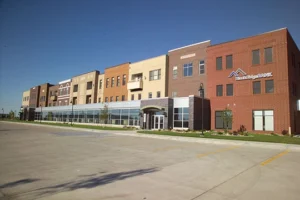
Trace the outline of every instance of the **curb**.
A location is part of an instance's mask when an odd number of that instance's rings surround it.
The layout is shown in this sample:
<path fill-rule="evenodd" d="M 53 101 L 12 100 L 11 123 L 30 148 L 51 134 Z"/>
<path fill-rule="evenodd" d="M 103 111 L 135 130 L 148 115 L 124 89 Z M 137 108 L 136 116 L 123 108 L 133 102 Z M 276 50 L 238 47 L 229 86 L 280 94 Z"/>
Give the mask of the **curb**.
<path fill-rule="evenodd" d="M 288 149 L 288 150 L 300 152 L 300 145 L 288 144 L 277 143 L 261 142 L 246 141 L 230 140 L 224 139 L 202 138 L 197 138 L 177 136 L 155 135 L 148 134 L 144 133 L 138 133 L 135 131 L 125 131 L 121 132 L 118 130 L 102 130 L 92 129 L 80 128 L 64 127 L 42 124 L 36 124 L 26 123 L 14 122 L 0 121 L 0 122 L 5 123 L 13 123 L 15 124 L 26 125 L 44 127 L 48 127 L 69 130 L 81 131 L 92 132 L 96 132 L 100 133 L 107 132 L 111 132 L 111 134 L 123 136 L 139 137 L 144 138 L 148 138 L 168 140 L 178 141 L 185 142 L 189 142 L 206 144 L 227 145 L 241 145 L 249 147 L 256 147 L 272 149 L 282 149 L 280 150 Z"/>

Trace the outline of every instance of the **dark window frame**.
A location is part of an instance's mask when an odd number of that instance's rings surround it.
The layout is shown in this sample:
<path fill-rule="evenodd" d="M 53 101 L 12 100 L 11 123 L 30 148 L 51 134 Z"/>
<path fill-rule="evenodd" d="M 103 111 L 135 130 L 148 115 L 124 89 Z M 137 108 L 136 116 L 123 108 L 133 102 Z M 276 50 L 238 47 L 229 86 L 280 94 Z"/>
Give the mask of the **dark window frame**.
<path fill-rule="evenodd" d="M 233 67 L 233 56 L 231 53 L 230 55 L 226 55 L 226 69 L 232 69 Z"/>
<path fill-rule="evenodd" d="M 216 96 L 218 97 L 222 97 L 223 95 L 223 85 L 216 85 Z M 219 92 L 219 90 L 221 87 L 221 92 Z"/>
<path fill-rule="evenodd" d="M 265 92 L 266 94 L 270 94 L 274 93 L 274 87 L 275 89 L 274 84 L 274 80 L 272 79 L 268 80 L 265 80 Z M 272 89 L 266 87 L 270 86 L 267 84 L 270 83 L 271 83 L 272 81 Z M 273 91 L 268 91 L 271 90 Z"/>
<path fill-rule="evenodd" d="M 222 70 L 223 67 L 222 64 L 223 66 L 222 61 L 222 56 L 218 57 L 216 57 L 216 70 L 219 70 L 217 71 Z"/>
<path fill-rule="evenodd" d="M 73 86 L 73 92 L 78 92 L 78 84 L 77 84 Z M 75 88 L 76 88 L 76 89 L 75 90 Z"/>
<path fill-rule="evenodd" d="M 252 84 L 252 88 L 253 94 L 261 94 L 261 81 L 253 81 Z M 258 86 L 257 88 L 258 85 L 255 84 L 259 83 L 259 88 Z"/>
<path fill-rule="evenodd" d="M 94 82 L 91 81 L 87 82 L 86 89 L 87 90 L 91 90 L 92 88 L 93 83 Z"/>
<path fill-rule="evenodd" d="M 227 127 L 225 124 L 225 123 L 222 116 L 224 111 L 225 110 L 216 110 L 215 113 L 215 129 L 226 129 Z M 228 124 L 228 130 L 232 130 L 232 122 Z M 217 122 L 217 119 L 219 119 L 218 121 L 221 120 L 220 122 L 222 122 L 222 126 L 218 126 L 219 124 Z M 231 111 L 227 111 L 231 113 L 232 116 L 232 111 L 230 110 Z"/>
<path fill-rule="evenodd" d="M 233 84 L 226 84 L 226 96 L 233 96 L 234 94 L 234 89 Z M 228 88 L 231 87 L 233 88 Z M 229 90 L 232 89 L 231 91 Z M 230 92 L 232 93 L 229 93 Z"/>
<path fill-rule="evenodd" d="M 273 47 L 267 47 L 265 48 L 264 49 L 264 63 L 266 64 L 273 63 L 273 59 L 274 61 L 273 56 Z M 268 54 L 267 50 L 270 49 L 271 49 L 271 60 L 268 60 L 268 59 L 267 55 L 268 57 L 267 53 Z"/>
<path fill-rule="evenodd" d="M 260 65 L 260 49 L 256 49 L 252 50 L 252 66 L 256 65 Z M 257 60 L 259 62 L 255 62 L 256 60 L 255 60 L 255 56 L 258 56 L 258 58 L 256 58 Z M 258 52 L 258 55 L 255 55 L 256 52 Z"/>

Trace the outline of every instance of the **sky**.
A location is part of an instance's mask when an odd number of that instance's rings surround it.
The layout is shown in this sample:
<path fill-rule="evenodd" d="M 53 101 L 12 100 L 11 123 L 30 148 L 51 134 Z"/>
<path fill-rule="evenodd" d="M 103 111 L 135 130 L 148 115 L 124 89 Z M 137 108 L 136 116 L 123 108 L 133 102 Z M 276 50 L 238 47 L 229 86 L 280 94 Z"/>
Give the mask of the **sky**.
<path fill-rule="evenodd" d="M 171 49 L 207 40 L 214 44 L 254 35 L 285 27 L 288 28 L 298 47 L 300 47 L 300 0 L 294 0 L 225 0 L 137 0 L 4 0 L 0 0 L 0 109 L 4 108 L 5 114 L 11 110 L 19 112 L 22 101 L 22 92 L 28 90 L 34 86 L 48 82 L 56 85 L 60 81 L 72 78 L 72 76 L 94 70 L 104 72 L 104 68 L 127 62 L 134 62 L 165 54 Z"/>

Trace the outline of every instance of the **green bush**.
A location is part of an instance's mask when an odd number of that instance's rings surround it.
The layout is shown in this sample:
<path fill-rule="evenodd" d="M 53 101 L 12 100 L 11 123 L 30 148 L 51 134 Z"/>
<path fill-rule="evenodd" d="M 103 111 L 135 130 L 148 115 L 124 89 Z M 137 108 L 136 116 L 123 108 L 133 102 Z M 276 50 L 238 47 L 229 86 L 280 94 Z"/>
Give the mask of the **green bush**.
<path fill-rule="evenodd" d="M 223 135 L 223 132 L 220 132 L 219 130 L 218 135 Z"/>

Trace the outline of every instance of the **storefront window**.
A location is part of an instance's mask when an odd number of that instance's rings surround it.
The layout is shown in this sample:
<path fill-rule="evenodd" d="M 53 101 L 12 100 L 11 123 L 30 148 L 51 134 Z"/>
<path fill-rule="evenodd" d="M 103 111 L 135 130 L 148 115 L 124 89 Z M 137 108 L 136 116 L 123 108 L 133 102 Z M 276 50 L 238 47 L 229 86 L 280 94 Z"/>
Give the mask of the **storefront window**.
<path fill-rule="evenodd" d="M 173 127 L 176 128 L 188 128 L 189 124 L 189 108 L 185 108 L 181 107 L 182 108 L 174 108 L 174 123 Z"/>

